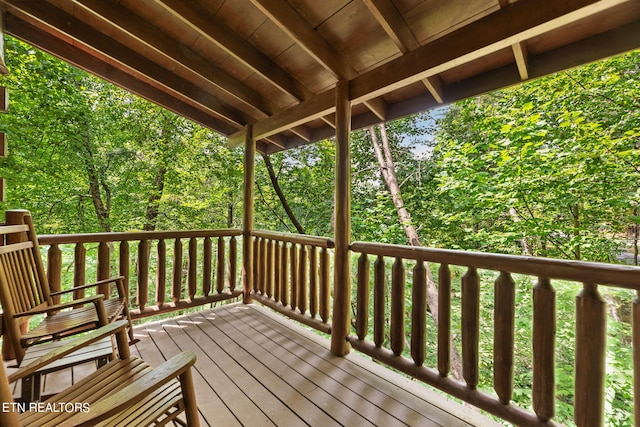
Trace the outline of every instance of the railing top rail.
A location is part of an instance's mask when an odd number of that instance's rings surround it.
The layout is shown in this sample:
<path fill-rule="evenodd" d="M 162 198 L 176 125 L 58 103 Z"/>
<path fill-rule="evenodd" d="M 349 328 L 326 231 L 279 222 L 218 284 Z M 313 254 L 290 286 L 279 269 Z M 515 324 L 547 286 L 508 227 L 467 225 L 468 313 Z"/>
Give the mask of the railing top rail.
<path fill-rule="evenodd" d="M 93 243 L 150 240 L 209 237 L 213 238 L 222 237 L 240 236 L 243 232 L 238 229 L 220 229 L 216 230 L 190 230 L 168 231 L 150 231 L 128 232 L 93 233 L 73 234 L 39 235 L 38 240 L 41 245 L 61 244 Z"/>
<path fill-rule="evenodd" d="M 362 242 L 355 242 L 350 245 L 352 252 L 365 253 L 372 255 L 394 257 L 445 264 L 465 266 L 549 278 L 603 285 L 611 285 L 640 291 L 640 267 L 601 263 L 499 254 L 470 252 L 454 250 Z"/>
<path fill-rule="evenodd" d="M 305 245 L 309 245 L 324 248 L 334 248 L 334 241 L 330 238 L 307 235 L 299 234 L 277 232 L 257 230 L 251 232 L 251 236 L 257 237 Z"/>

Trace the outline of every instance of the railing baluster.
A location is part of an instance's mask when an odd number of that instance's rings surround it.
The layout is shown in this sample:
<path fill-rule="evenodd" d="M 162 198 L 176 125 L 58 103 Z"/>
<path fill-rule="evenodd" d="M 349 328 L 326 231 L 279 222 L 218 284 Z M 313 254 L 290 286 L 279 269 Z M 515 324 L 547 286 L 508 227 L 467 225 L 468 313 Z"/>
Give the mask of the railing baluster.
<path fill-rule="evenodd" d="M 290 264 L 291 266 L 290 270 L 291 278 L 291 296 L 290 301 L 291 309 L 295 311 L 297 307 L 298 283 L 298 249 L 296 244 L 292 243 L 290 250 Z"/>
<path fill-rule="evenodd" d="M 260 290 L 260 285 L 259 287 L 260 279 L 259 246 L 261 238 L 255 237 L 253 243 L 253 282 L 251 285 L 252 291 L 256 293 Z"/>
<path fill-rule="evenodd" d="M 119 245 L 119 275 L 123 277 L 124 287 L 125 292 L 128 297 L 129 295 L 129 290 L 130 268 L 130 250 L 128 241 L 121 241 Z"/>
<path fill-rule="evenodd" d="M 321 252 L 320 261 L 320 285 L 319 308 L 319 315 L 323 322 L 327 322 L 329 318 L 330 304 L 330 257 L 327 248 L 323 248 Z"/>
<path fill-rule="evenodd" d="M 182 293 L 182 258 L 183 260 L 182 251 L 182 243 L 180 238 L 176 238 L 174 244 L 174 259 L 172 279 L 172 299 L 175 304 L 180 301 Z"/>
<path fill-rule="evenodd" d="M 222 293 L 224 289 L 225 281 L 225 264 L 226 266 L 225 257 L 225 244 L 224 237 L 220 236 L 217 243 L 217 265 L 216 290 L 218 294 Z"/>
<path fill-rule="evenodd" d="M 52 292 L 56 292 L 61 290 L 61 282 L 62 256 L 61 251 L 58 245 L 54 243 L 49 249 L 47 256 L 47 277 L 49 281 L 49 285 Z M 60 297 L 58 296 L 53 298 L 55 304 L 60 302 Z"/>
<path fill-rule="evenodd" d="M 232 292 L 236 289 L 237 273 L 237 239 L 233 235 L 229 242 L 229 252 L 228 275 L 228 286 L 230 291 Z"/>
<path fill-rule="evenodd" d="M 212 274 L 213 252 L 212 241 L 210 237 L 205 237 L 203 244 L 203 295 L 207 296 L 211 293 L 212 283 Z"/>
<path fill-rule="evenodd" d="M 469 389 L 475 390 L 478 384 L 479 375 L 478 371 L 479 359 L 478 355 L 479 345 L 479 277 L 475 268 L 469 267 L 462 279 L 462 344 L 463 376 Z"/>
<path fill-rule="evenodd" d="M 316 317 L 318 310 L 318 271 L 317 250 L 317 246 L 310 246 L 309 275 L 309 311 L 312 318 Z"/>
<path fill-rule="evenodd" d="M 595 425 L 602 425 L 604 416 L 604 393 L 605 353 L 607 304 L 603 301 L 594 284 L 584 284 L 583 288 L 576 298 L 576 329 L 574 420 L 578 426 Z"/>
<path fill-rule="evenodd" d="M 369 291 L 370 287 L 369 280 L 369 261 L 366 253 L 362 253 L 358 260 L 357 280 L 356 321 L 356 334 L 360 340 L 364 340 L 367 334 L 368 329 L 369 307 Z"/>
<path fill-rule="evenodd" d="M 300 245 L 299 255 L 298 272 L 298 308 L 301 313 L 305 314 L 307 310 L 307 249 L 306 245 Z"/>
<path fill-rule="evenodd" d="M 102 280 L 110 278 L 110 250 L 108 242 L 100 242 L 98 248 L 97 278 L 97 280 Z M 110 284 L 106 283 L 98 286 L 98 293 L 103 294 L 105 299 L 110 298 Z"/>
<path fill-rule="evenodd" d="M 289 289 L 288 282 L 289 278 L 288 274 L 289 262 L 289 252 L 286 241 L 282 243 L 281 250 L 281 261 L 280 275 L 281 300 L 282 304 L 286 307 L 289 302 Z"/>
<path fill-rule="evenodd" d="M 412 296 L 411 321 L 411 356 L 417 366 L 421 366 L 424 362 L 426 357 L 426 324 L 427 302 L 427 278 L 425 266 L 423 261 L 416 261 L 413 271 Z"/>
<path fill-rule="evenodd" d="M 640 291 L 636 291 L 636 296 L 633 302 L 632 328 L 633 344 L 633 358 L 634 380 L 634 417 L 636 425 L 640 423 Z"/>
<path fill-rule="evenodd" d="M 267 297 L 271 298 L 274 293 L 273 286 L 274 270 L 273 266 L 274 260 L 274 241 L 269 239 L 266 244 L 267 255 L 266 256 L 266 293 Z"/>
<path fill-rule="evenodd" d="M 374 332 L 374 343 L 376 347 L 380 348 L 384 342 L 385 334 L 385 305 L 386 293 L 385 262 L 383 256 L 378 256 L 374 264 Z"/>
<path fill-rule="evenodd" d="M 157 260 L 156 283 L 156 303 L 159 308 L 165 303 L 166 285 L 167 276 L 166 272 L 167 262 L 167 256 L 166 243 L 164 239 L 160 239 L 157 244 Z"/>
<path fill-rule="evenodd" d="M 555 413 L 555 345 L 556 323 L 556 296 L 549 279 L 540 277 L 533 291 L 533 377 L 532 391 L 533 408 L 538 417 L 543 421 L 551 420 Z"/>
<path fill-rule="evenodd" d="M 86 282 L 86 247 L 81 243 L 75 244 L 74 257 L 74 281 L 73 286 L 78 287 L 84 285 Z M 48 253 L 49 260 L 47 265 L 48 269 L 54 269 L 55 264 L 53 262 L 52 256 L 54 255 L 53 246 Z M 85 289 L 79 289 L 73 292 L 73 299 L 82 299 L 85 295 Z M 51 287 L 51 282 L 52 274 L 48 274 Z M 61 254 L 59 247 L 57 251 Z M 61 258 L 59 264 L 61 268 Z M 55 245 L 56 249 L 59 246 Z"/>
<path fill-rule="evenodd" d="M 274 243 L 274 295 L 273 297 L 276 302 L 281 302 L 281 282 L 282 260 L 282 248 L 281 242 L 276 240 Z"/>
<path fill-rule="evenodd" d="M 140 310 L 144 310 L 148 301 L 148 285 L 149 263 L 149 240 L 140 240 L 138 248 L 138 286 L 137 301 Z"/>
<path fill-rule="evenodd" d="M 195 298 L 197 284 L 197 247 L 198 243 L 196 238 L 192 237 L 189 241 L 188 250 L 188 257 L 187 268 L 188 274 L 187 278 L 188 288 L 188 296 L 191 301 Z"/>
<path fill-rule="evenodd" d="M 502 271 L 494 283 L 495 304 L 494 309 L 494 361 L 493 365 L 494 375 L 494 388 L 500 400 L 504 405 L 508 405 L 512 398 L 513 388 L 514 333 L 515 305 L 515 284 L 510 274 Z"/>
<path fill-rule="evenodd" d="M 438 323 L 438 370 L 441 376 L 446 376 L 450 373 L 451 365 L 450 351 L 451 345 L 451 274 L 448 264 L 441 264 L 439 268 L 438 277 L 438 311 L 437 315 Z"/>
<path fill-rule="evenodd" d="M 404 334 L 405 324 L 405 269 L 403 259 L 398 257 L 395 261 L 392 267 L 391 302 L 390 325 L 390 345 L 391 349 L 396 356 L 401 355 L 404 349 L 405 338 Z"/>

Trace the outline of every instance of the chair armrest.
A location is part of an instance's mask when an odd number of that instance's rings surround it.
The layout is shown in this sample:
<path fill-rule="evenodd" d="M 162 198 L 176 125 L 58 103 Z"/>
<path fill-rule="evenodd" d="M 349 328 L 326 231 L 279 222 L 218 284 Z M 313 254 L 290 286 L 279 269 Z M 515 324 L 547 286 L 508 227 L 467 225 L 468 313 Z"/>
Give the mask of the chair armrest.
<path fill-rule="evenodd" d="M 110 278 L 91 283 L 86 284 L 79 286 L 74 286 L 73 288 L 65 290 L 50 293 L 51 297 L 55 296 L 73 292 L 77 290 L 92 288 L 102 284 L 110 283 L 115 282 L 121 281 L 125 278 L 122 276 L 118 276 Z M 119 295 L 120 293 L 120 286 L 118 286 Z M 119 296 L 122 297 L 122 295 Z"/>
<path fill-rule="evenodd" d="M 75 425 L 92 425 L 114 416 L 126 408 L 138 402 L 140 399 L 158 389 L 170 381 L 186 372 L 195 363 L 196 357 L 193 352 L 189 351 L 178 354 L 137 380 L 113 394 L 106 396 L 98 402 L 91 405 L 90 411 L 79 413 L 70 420 Z"/>
<path fill-rule="evenodd" d="M 101 304 L 104 297 L 102 294 L 98 294 L 71 301 L 44 307 L 40 308 L 35 308 L 28 311 L 15 314 L 14 317 L 19 318 L 19 317 L 30 316 L 40 314 L 47 314 L 51 312 L 59 311 L 63 309 L 73 307 L 90 303 L 96 304 Z"/>
<path fill-rule="evenodd" d="M 52 350 L 28 364 L 19 368 L 8 376 L 9 383 L 14 382 L 24 377 L 31 375 L 38 370 L 43 367 L 83 347 L 91 344 L 111 335 L 119 333 L 126 334 L 126 328 L 128 324 L 125 320 L 120 320 L 94 330 L 76 338 L 65 340 L 65 344 Z"/>

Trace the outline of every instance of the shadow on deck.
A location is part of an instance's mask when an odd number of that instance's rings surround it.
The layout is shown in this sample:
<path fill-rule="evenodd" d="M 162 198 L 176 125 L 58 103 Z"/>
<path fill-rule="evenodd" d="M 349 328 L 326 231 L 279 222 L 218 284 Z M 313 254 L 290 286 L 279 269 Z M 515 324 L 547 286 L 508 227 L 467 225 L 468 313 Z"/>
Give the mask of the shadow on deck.
<path fill-rule="evenodd" d="M 156 365 L 180 351 L 193 350 L 198 357 L 194 377 L 200 413 L 206 423 L 226 426 L 241 425 L 252 426 L 275 425 L 287 426 L 308 425 L 326 426 L 335 425 L 353 426 L 368 425 L 393 426 L 399 425 L 434 426 L 492 425 L 492 422 L 467 408 L 451 401 L 354 353 L 343 359 L 330 354 L 328 340 L 260 306 L 235 304 L 135 327 L 140 342 L 132 349 L 151 364 Z"/>

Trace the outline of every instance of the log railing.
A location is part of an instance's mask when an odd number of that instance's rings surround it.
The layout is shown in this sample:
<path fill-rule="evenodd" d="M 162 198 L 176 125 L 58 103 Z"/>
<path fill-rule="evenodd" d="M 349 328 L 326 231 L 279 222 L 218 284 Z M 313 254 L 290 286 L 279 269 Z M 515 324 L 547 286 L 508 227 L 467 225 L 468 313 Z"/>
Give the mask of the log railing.
<path fill-rule="evenodd" d="M 131 314 L 134 319 L 235 298 L 243 293 L 238 283 L 238 256 L 236 236 L 242 235 L 240 230 L 223 230 L 168 231 L 159 231 L 116 233 L 99 233 L 64 235 L 42 235 L 37 239 L 47 254 L 47 272 L 51 289 L 60 289 L 63 265 L 62 249 L 73 248 L 74 253 L 73 270 L 73 285 L 78 286 L 94 278 L 87 278 L 87 264 L 95 262 L 97 281 L 115 275 L 123 275 L 130 297 Z M 88 249 L 97 246 L 95 260 L 88 259 Z M 111 289 L 102 287 L 97 291 L 109 296 Z"/>
<path fill-rule="evenodd" d="M 329 323 L 330 309 L 330 250 L 334 242 L 330 239 L 312 236 L 262 231 L 252 231 L 254 240 L 253 249 L 254 268 L 251 289 L 252 298 L 273 309 L 293 319 L 326 333 L 330 333 L 331 327 Z"/>
<path fill-rule="evenodd" d="M 598 286 L 635 290 L 637 296 L 640 289 L 640 269 L 627 266 L 523 257 L 356 242 L 351 245 L 351 250 L 359 255 L 357 275 L 355 334 L 348 337 L 353 348 L 516 425 L 552 425 L 556 408 L 556 347 L 575 345 L 574 420 L 578 426 L 604 425 L 604 395 L 607 307 L 598 290 Z M 516 278 L 520 281 L 524 276 L 537 283 L 528 297 L 532 302 L 532 331 L 530 335 L 526 369 L 532 369 L 531 396 L 533 412 L 513 404 L 514 370 L 514 322 L 524 314 L 515 312 Z M 576 281 L 575 343 L 556 342 L 556 294 L 551 280 Z M 637 297 L 632 301 L 634 354 L 635 396 L 639 396 L 640 352 L 638 348 L 640 305 Z M 437 322 L 427 322 L 427 280 L 433 267 L 438 291 Z M 483 367 L 478 365 L 482 355 L 479 350 L 480 330 L 488 327 L 493 330 L 493 359 Z M 451 377 L 451 343 L 452 332 L 460 344 L 463 382 Z M 481 291 L 493 290 L 493 301 L 489 307 L 480 305 Z M 458 302 L 461 315 L 457 322 L 452 322 L 452 298 Z M 482 283 L 486 270 L 494 271 L 492 284 Z M 479 390 L 480 379 L 492 385 L 493 390 Z M 405 275 L 412 276 L 410 296 L 405 286 Z M 433 367 L 424 366 L 428 355 L 432 356 Z M 370 305 L 373 311 L 373 325 L 368 325 Z M 429 335 L 432 339 L 434 349 L 427 348 L 426 341 Z M 453 272 L 460 275 L 460 287 L 455 282 Z M 638 423 L 638 402 L 634 402 L 634 412 Z M 492 311 L 490 316 L 481 317 L 480 311 Z M 487 372 L 486 365 L 493 365 L 492 374 Z M 387 275 L 391 278 L 388 292 Z M 407 265 L 413 265 L 413 270 L 407 270 Z"/>

